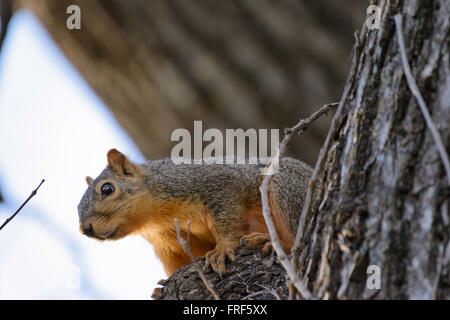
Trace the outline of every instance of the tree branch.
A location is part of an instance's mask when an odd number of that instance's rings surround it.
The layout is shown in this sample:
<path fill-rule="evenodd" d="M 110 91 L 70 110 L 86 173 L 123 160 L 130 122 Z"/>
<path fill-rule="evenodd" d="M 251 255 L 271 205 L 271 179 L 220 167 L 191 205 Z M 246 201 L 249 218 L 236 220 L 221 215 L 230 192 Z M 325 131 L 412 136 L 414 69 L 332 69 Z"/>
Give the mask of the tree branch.
<path fill-rule="evenodd" d="M 262 209 L 265 220 L 272 242 L 272 244 L 276 252 L 281 263 L 290 277 L 292 282 L 305 299 L 311 298 L 311 294 L 300 279 L 297 276 L 295 269 L 289 260 L 281 245 L 271 214 L 268 197 L 268 187 L 273 175 L 266 175 L 263 180 L 260 187 L 262 202 Z M 295 133 L 301 134 L 307 129 L 308 125 L 323 115 L 328 113 L 332 108 L 336 107 L 339 103 L 324 104 L 324 106 L 310 116 L 302 120 L 295 126 L 286 130 L 286 133 L 277 151 L 277 155 L 273 158 L 280 158 L 286 150 L 287 145 Z M 268 171 L 271 172 L 273 167 L 273 160 L 272 158 L 268 166 Z"/>
<path fill-rule="evenodd" d="M 45 181 L 43 178 L 41 182 L 35 190 L 33 190 L 31 194 L 17 210 L 12 216 L 5 220 L 5 222 L 0 226 L 0 230 L 2 230 L 21 210 L 27 203 L 30 199 L 36 195 L 38 190 L 40 187 Z"/>

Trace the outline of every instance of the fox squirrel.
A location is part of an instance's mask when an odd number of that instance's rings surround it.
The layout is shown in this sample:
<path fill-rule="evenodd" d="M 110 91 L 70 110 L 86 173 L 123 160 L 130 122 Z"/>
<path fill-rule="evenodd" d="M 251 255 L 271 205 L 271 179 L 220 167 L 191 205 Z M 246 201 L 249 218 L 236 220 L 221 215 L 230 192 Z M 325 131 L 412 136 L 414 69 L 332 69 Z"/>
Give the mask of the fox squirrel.
<path fill-rule="evenodd" d="M 241 236 L 246 239 L 250 247 L 263 247 L 266 252 L 271 249 L 270 239 L 263 215 L 259 188 L 262 178 L 259 165 L 249 164 L 174 164 L 170 159 L 152 160 L 140 165 L 132 162 L 115 148 L 107 153 L 108 165 L 96 179 L 86 177 L 88 187 L 78 207 L 81 233 L 99 240 L 116 240 L 132 234 L 140 234 L 153 244 L 155 251 L 168 275 L 191 261 L 178 242 L 175 227 L 174 218 L 178 218 L 182 235 L 186 238 L 188 218 L 192 221 L 190 230 L 191 250 L 195 257 L 206 256 L 206 262 L 217 272 L 221 273 L 225 271 L 225 259 L 234 260 L 234 252 L 239 246 Z M 288 157 L 280 159 L 279 172 L 274 175 L 269 186 L 269 203 L 276 228 L 284 247 L 289 251 L 293 244 L 299 218 L 312 169 L 301 161 Z"/>

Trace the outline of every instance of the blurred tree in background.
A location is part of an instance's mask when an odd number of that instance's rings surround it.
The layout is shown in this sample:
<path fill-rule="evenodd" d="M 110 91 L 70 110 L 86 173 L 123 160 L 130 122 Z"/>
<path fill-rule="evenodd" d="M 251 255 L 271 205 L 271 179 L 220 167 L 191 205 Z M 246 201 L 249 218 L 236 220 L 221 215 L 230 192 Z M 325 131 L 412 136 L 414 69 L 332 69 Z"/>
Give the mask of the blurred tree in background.
<path fill-rule="evenodd" d="M 203 120 L 203 128 L 282 128 L 294 125 L 297 120 L 321 106 L 339 99 L 350 63 L 350 55 L 354 32 L 365 18 L 367 2 L 357 0 L 314 0 L 251 1 L 241 0 L 227 1 L 103 0 L 99 1 L 83 0 L 34 0 L 16 3 L 31 8 L 44 24 L 63 51 L 104 101 L 147 158 L 154 159 L 169 156 L 172 145 L 169 137 L 175 128 L 193 129 L 193 120 Z M 303 139 L 293 141 L 290 151 L 313 165 L 329 125 L 330 118 L 317 122 Z M 77 4 L 81 10 L 81 30 L 69 30 L 66 26 L 67 6 Z"/>

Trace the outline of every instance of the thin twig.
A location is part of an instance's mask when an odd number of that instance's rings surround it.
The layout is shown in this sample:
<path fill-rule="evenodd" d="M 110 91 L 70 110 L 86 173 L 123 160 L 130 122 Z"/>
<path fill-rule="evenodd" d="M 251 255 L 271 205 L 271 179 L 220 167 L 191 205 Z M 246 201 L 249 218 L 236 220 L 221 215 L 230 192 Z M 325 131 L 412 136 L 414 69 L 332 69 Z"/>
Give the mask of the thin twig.
<path fill-rule="evenodd" d="M 274 288 L 269 288 L 265 286 L 258 284 L 257 285 L 263 289 L 268 290 L 266 291 L 270 291 L 270 292 L 277 300 L 281 300 L 281 298 Z"/>
<path fill-rule="evenodd" d="M 11 217 L 10 217 L 0 226 L 0 230 L 1 230 L 16 216 L 27 203 L 30 199 L 36 195 L 38 190 L 40 187 L 45 181 L 45 179 L 43 179 L 36 189 L 32 191 L 32 192 L 30 195 L 24 202 Z"/>
<path fill-rule="evenodd" d="M 444 145 L 442 141 L 441 137 L 435 125 L 432 120 L 427 106 L 417 85 L 411 70 L 408 60 L 405 47 L 405 43 L 402 29 L 403 29 L 402 21 L 404 17 L 400 14 L 396 14 L 394 18 L 395 20 L 398 42 L 399 49 L 403 66 L 408 85 L 412 93 L 415 97 L 418 103 L 427 125 L 430 131 L 435 142 L 446 172 L 449 186 L 450 184 L 450 163 L 449 158 Z"/>
<path fill-rule="evenodd" d="M 292 251 L 293 253 L 293 261 L 297 273 L 297 263 L 300 253 L 300 245 L 303 239 L 303 231 L 305 227 L 305 222 L 309 214 L 313 197 L 318 179 L 322 171 L 328 152 L 332 138 L 336 133 L 338 126 L 341 121 L 343 110 L 349 95 L 354 85 L 358 67 L 359 58 L 361 54 L 363 42 L 356 31 L 355 36 L 356 43 L 354 47 L 352 67 L 344 89 L 343 94 L 324 143 L 321 149 L 311 178 L 308 187 L 299 221 L 298 227 Z M 362 31 L 362 37 L 365 37 L 366 25 L 364 24 Z"/>
<path fill-rule="evenodd" d="M 240 299 L 243 300 L 253 300 L 250 298 L 252 298 L 259 295 L 266 294 L 270 294 L 276 298 L 277 300 L 281 300 L 281 299 L 277 292 L 273 289 L 269 290 L 270 289 L 267 289 L 263 290 L 251 293 L 244 297 Z"/>
<path fill-rule="evenodd" d="M 270 235 L 273 247 L 277 254 L 278 258 L 280 262 L 283 266 L 290 278 L 292 282 L 305 299 L 311 299 L 311 294 L 302 281 L 298 277 L 293 266 L 289 260 L 281 245 L 274 223 L 272 219 L 269 205 L 268 192 L 268 187 L 270 180 L 271 175 L 266 175 L 260 187 L 262 206 L 263 215 Z M 271 168 L 273 162 L 272 160 L 269 168 Z"/>
<path fill-rule="evenodd" d="M 186 240 L 182 238 L 180 229 L 179 220 L 175 217 L 176 232 L 178 240 L 183 249 L 189 256 L 192 261 L 194 261 L 195 257 L 192 252 L 190 248 L 190 228 L 191 220 L 187 220 L 187 240 Z M 204 274 L 198 265 L 199 264 L 194 264 L 197 271 L 199 275 L 205 286 L 208 290 L 213 296 L 215 300 L 220 300 L 219 296 L 217 294 L 212 286 L 206 278 Z"/>
<path fill-rule="evenodd" d="M 281 263 L 290 277 L 295 286 L 305 299 L 311 298 L 311 294 L 300 279 L 296 275 L 295 269 L 290 262 L 281 245 L 271 214 L 268 197 L 268 187 L 273 175 L 265 175 L 260 187 L 262 202 L 262 209 L 265 220 L 272 242 L 272 244 L 276 252 Z M 323 115 L 329 112 L 333 108 L 337 106 L 337 103 L 332 103 L 324 105 L 324 106 L 307 118 L 302 120 L 295 126 L 286 130 L 286 134 L 281 143 L 274 158 L 279 159 L 283 154 L 291 138 L 297 133 L 301 133 L 306 130 L 309 124 Z M 273 158 L 268 165 L 268 171 L 271 172 L 274 164 Z"/>
<path fill-rule="evenodd" d="M 309 124 L 316 120 L 322 116 L 329 113 L 329 112 L 340 104 L 337 101 L 336 103 L 330 103 L 323 106 L 317 111 L 312 114 L 308 117 L 299 121 L 294 127 L 286 129 L 286 133 L 282 141 L 279 146 L 280 152 L 279 156 L 281 157 L 284 153 L 291 138 L 297 133 L 300 135 L 308 129 Z"/>

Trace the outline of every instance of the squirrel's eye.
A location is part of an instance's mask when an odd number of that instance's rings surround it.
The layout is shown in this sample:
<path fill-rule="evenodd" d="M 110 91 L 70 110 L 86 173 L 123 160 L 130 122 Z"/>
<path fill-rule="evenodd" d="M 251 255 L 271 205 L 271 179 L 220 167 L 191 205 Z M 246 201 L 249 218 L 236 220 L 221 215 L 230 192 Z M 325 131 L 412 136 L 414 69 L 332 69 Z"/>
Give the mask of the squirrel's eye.
<path fill-rule="evenodd" d="M 114 188 L 112 184 L 108 183 L 106 183 L 102 185 L 101 190 L 102 198 L 104 198 L 110 195 L 114 192 Z"/>

